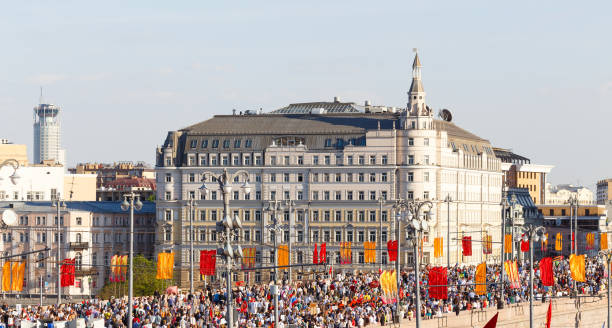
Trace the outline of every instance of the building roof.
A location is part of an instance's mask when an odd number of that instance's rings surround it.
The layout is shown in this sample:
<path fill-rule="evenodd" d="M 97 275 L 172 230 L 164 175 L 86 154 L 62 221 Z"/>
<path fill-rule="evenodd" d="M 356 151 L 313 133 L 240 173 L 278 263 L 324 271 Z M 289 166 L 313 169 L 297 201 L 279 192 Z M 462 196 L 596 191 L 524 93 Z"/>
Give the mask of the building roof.
<path fill-rule="evenodd" d="M 519 204 L 525 208 L 537 208 L 531 197 L 527 188 L 509 188 L 507 194 L 507 200 L 509 201 L 511 200 L 513 195 L 515 195 L 518 203 Z"/>
<path fill-rule="evenodd" d="M 310 114 L 274 114 L 252 115 L 217 115 L 210 119 L 180 130 L 191 135 L 253 135 L 270 134 L 274 135 L 293 134 L 362 134 L 369 130 L 377 130 L 379 122 L 382 130 L 388 129 L 399 128 L 399 113 L 337 113 L 320 115 Z M 434 120 L 434 127 L 438 130 L 445 130 L 450 137 L 468 140 L 487 141 L 449 121 Z"/>
<path fill-rule="evenodd" d="M 333 102 L 317 102 L 297 103 L 291 104 L 285 107 L 271 111 L 270 114 L 310 114 L 322 109 L 327 113 L 356 113 L 365 112 L 365 107 L 351 102 L 343 102 L 335 101 Z"/>
<path fill-rule="evenodd" d="M 495 154 L 495 156 L 501 160 L 504 163 L 526 164 L 530 163 L 530 159 L 512 152 L 512 151 L 508 149 L 498 148 L 494 147 L 493 150 Z"/>
<path fill-rule="evenodd" d="M 127 190 L 132 187 L 141 188 L 149 188 L 156 191 L 156 183 L 155 179 L 144 178 L 140 177 L 129 177 L 127 178 L 120 178 L 102 183 L 102 187 L 107 188 L 113 188 L 119 190 Z"/>
<path fill-rule="evenodd" d="M 85 211 L 96 213 L 128 214 L 120 208 L 121 202 L 106 202 L 84 201 L 66 201 L 66 210 Z M 47 213 L 56 211 L 51 202 L 37 202 L 9 201 L 0 202 L 0 212 L 10 208 L 17 212 L 43 212 Z M 143 206 L 141 210 L 135 210 L 135 214 L 155 214 L 155 202 L 143 201 Z"/>

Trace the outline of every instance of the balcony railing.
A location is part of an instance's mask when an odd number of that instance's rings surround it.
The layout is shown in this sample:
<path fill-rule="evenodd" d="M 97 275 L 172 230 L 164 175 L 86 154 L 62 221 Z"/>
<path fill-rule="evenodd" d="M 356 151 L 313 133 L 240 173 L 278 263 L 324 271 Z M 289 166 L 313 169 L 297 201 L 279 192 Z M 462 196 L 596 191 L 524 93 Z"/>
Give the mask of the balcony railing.
<path fill-rule="evenodd" d="M 87 242 L 70 242 L 69 247 L 74 250 L 81 250 L 89 248 L 89 243 Z"/>

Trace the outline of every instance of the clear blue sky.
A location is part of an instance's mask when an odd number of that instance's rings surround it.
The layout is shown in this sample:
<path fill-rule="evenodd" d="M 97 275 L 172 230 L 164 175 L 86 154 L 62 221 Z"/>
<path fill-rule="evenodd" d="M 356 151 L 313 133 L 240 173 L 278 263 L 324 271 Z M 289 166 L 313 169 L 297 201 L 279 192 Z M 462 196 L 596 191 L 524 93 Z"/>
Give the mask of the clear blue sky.
<path fill-rule="evenodd" d="M 597 179 L 611 176 L 612 66 L 612 7 L 611 2 L 541 1 L 510 2 L 428 1 L 277 1 L 139 1 L 32 1 L 4 3 L 0 12 L 0 59 L 0 135 L 16 143 L 32 144 L 32 107 L 38 102 L 39 86 L 44 86 L 44 98 L 63 107 L 63 142 L 69 163 L 93 161 L 143 160 L 153 164 L 155 147 L 162 142 L 168 130 L 175 130 L 218 114 L 231 112 L 232 108 L 272 110 L 292 102 L 330 100 L 335 96 L 361 103 L 366 99 L 375 104 L 404 106 L 410 81 L 411 49 L 417 46 L 424 66 L 423 79 L 430 106 L 451 109 L 456 123 L 501 147 L 506 147 L 531 158 L 532 162 L 556 165 L 549 180 L 554 183 L 581 183 L 592 187 Z"/>

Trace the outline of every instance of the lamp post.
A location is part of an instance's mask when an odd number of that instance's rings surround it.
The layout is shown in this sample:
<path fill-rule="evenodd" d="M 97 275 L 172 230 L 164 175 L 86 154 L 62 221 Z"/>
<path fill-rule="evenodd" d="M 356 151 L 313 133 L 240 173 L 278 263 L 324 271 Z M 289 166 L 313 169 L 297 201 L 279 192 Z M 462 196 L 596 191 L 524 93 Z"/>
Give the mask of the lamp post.
<path fill-rule="evenodd" d="M 612 252 L 608 249 L 604 250 L 599 250 L 598 254 L 600 261 L 604 261 L 607 265 L 608 272 L 607 277 L 607 327 L 609 328 L 611 323 L 610 301 L 611 295 L 611 278 L 610 276 L 612 267 L 611 266 L 612 256 Z"/>
<path fill-rule="evenodd" d="M 124 195 L 124 199 L 121 205 L 121 209 L 126 212 L 129 208 L 130 213 L 130 217 L 129 248 L 129 281 L 128 310 L 128 328 L 132 328 L 133 318 L 133 252 L 134 230 L 134 209 L 139 210 L 144 206 L 140 200 L 140 195 L 136 194 L 132 191 L 129 193 Z"/>
<path fill-rule="evenodd" d="M 190 287 L 190 294 L 194 296 L 194 262 L 193 258 L 194 256 L 193 251 L 193 241 L 194 237 L 193 224 L 195 212 L 194 203 L 194 198 L 190 197 L 188 204 L 189 208 L 189 230 L 190 238 L 189 236 L 190 246 L 190 258 L 189 263 L 190 267 L 189 271 Z"/>
<path fill-rule="evenodd" d="M 242 224 L 238 216 L 231 217 L 229 204 L 232 187 L 231 182 L 235 179 L 239 179 L 241 175 L 245 181 L 241 187 L 246 194 L 250 194 L 251 188 L 249 184 L 249 175 L 247 171 L 241 170 L 232 174 L 228 173 L 227 169 L 223 169 L 222 173 L 217 175 L 211 172 L 203 172 L 202 177 L 202 185 L 199 190 L 207 195 L 210 189 L 206 186 L 207 176 L 218 183 L 219 188 L 222 192 L 224 218 L 222 222 L 217 222 L 217 231 L 222 233 L 222 242 L 225 241 L 225 247 L 217 252 L 226 258 L 226 284 L 227 288 L 226 307 L 226 320 L 229 328 L 234 326 L 233 317 L 233 313 L 231 277 L 231 271 L 234 260 L 240 260 L 243 256 L 242 250 L 239 245 L 232 247 L 231 242 L 232 238 L 237 238 L 242 230 Z"/>
<path fill-rule="evenodd" d="M 509 204 L 507 197 L 507 188 L 505 185 L 502 189 L 502 197 L 501 204 L 502 208 L 501 217 L 502 224 L 501 225 L 501 244 L 502 242 L 500 260 L 501 258 L 500 292 L 500 303 L 498 304 L 498 308 L 503 308 L 505 303 L 504 294 L 505 270 L 504 271 L 505 255 L 505 228 L 507 215 L 506 208 L 508 208 Z"/>
<path fill-rule="evenodd" d="M 420 316 L 420 276 L 419 253 L 420 241 L 422 238 L 422 233 L 429 230 L 429 225 L 428 221 L 432 220 L 433 216 L 431 210 L 433 207 L 433 203 L 429 201 L 410 200 L 410 201 L 398 199 L 393 207 L 396 215 L 398 246 L 398 256 L 396 264 L 397 287 L 399 291 L 401 281 L 400 266 L 400 246 L 401 242 L 400 237 L 400 221 L 405 221 L 407 225 L 412 246 L 415 261 L 415 298 L 416 328 L 420 328 L 421 319 Z M 426 212 L 421 215 L 421 209 L 427 208 Z"/>
<path fill-rule="evenodd" d="M 283 227 L 278 224 L 278 213 L 282 210 L 280 201 L 274 200 L 275 201 L 270 201 L 264 211 L 271 215 L 271 223 L 265 227 L 270 230 L 273 235 L 274 261 L 274 284 L 273 288 L 274 300 L 274 318 L 275 322 L 274 327 L 278 327 L 278 248 L 277 244 L 278 236 L 282 231 Z"/>
<path fill-rule="evenodd" d="M 546 237 L 545 233 L 546 229 L 542 226 L 537 226 L 530 224 L 525 226 L 521 227 L 521 231 L 524 233 L 523 237 L 523 241 L 529 242 L 530 264 L 529 281 L 530 293 L 529 304 L 529 308 L 530 328 L 534 328 L 533 311 L 533 293 L 534 285 L 533 287 L 534 273 L 533 246 L 533 241 L 537 242 L 541 240 L 546 241 Z"/>
<path fill-rule="evenodd" d="M 576 194 L 571 195 L 567 202 L 568 205 L 569 203 L 570 209 L 570 254 L 578 254 L 577 246 L 578 226 L 577 221 L 578 217 L 577 212 L 578 208 L 578 200 Z M 572 221 L 573 218 L 573 223 Z M 575 228 L 574 226 L 575 223 Z"/>
<path fill-rule="evenodd" d="M 61 304 L 61 260 L 61 244 L 62 246 L 61 237 L 61 220 L 60 216 L 61 214 L 61 210 L 66 208 L 65 202 L 60 199 L 60 195 L 59 192 L 56 196 L 56 200 L 53 201 L 52 206 L 56 208 L 56 214 L 57 222 L 56 220 L 57 238 L 57 254 L 56 258 L 57 264 L 57 302 L 58 308 Z"/>
<path fill-rule="evenodd" d="M 446 242 L 447 246 L 447 270 L 450 270 L 450 203 L 452 202 L 452 198 L 449 193 L 445 198 L 444 201 L 447 205 L 447 238 Z"/>
<path fill-rule="evenodd" d="M 18 161 L 14 159 L 7 159 L 0 163 L 0 171 L 3 167 L 7 166 L 11 166 L 13 169 L 13 174 L 10 175 L 9 178 L 13 185 L 17 185 L 18 181 L 22 178 L 21 177 L 18 173 L 18 168 L 19 170 L 20 165 Z M 0 178 L 0 184 L 4 179 L 1 175 Z"/>

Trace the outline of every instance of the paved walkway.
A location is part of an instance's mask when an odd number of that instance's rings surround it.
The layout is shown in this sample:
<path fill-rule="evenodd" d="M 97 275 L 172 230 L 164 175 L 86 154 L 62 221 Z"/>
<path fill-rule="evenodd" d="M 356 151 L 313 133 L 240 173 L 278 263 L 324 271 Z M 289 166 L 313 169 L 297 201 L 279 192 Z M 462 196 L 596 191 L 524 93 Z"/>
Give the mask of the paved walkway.
<path fill-rule="evenodd" d="M 563 298 L 553 301 L 551 327 L 558 328 L 581 327 L 600 328 L 607 318 L 606 308 L 607 300 L 604 293 L 601 297 L 580 297 L 580 313 L 577 317 L 577 305 L 575 299 Z M 421 328 L 459 328 L 468 327 L 481 328 L 497 313 L 497 309 L 490 308 L 486 310 L 474 311 L 461 311 L 459 317 L 452 312 L 443 318 L 434 318 L 430 320 L 422 320 Z M 497 327 L 502 328 L 529 328 L 529 303 L 520 303 L 522 304 L 508 306 L 499 312 Z M 548 307 L 548 303 L 535 302 L 534 307 L 534 327 L 540 328 L 545 326 L 546 314 Z M 390 327 L 399 327 L 404 328 L 415 327 L 414 319 L 410 321 L 404 319 L 400 325 L 390 325 Z M 579 324 L 575 325 L 578 317 Z"/>

